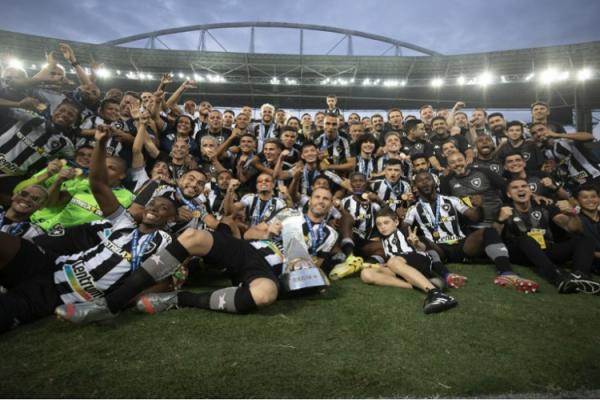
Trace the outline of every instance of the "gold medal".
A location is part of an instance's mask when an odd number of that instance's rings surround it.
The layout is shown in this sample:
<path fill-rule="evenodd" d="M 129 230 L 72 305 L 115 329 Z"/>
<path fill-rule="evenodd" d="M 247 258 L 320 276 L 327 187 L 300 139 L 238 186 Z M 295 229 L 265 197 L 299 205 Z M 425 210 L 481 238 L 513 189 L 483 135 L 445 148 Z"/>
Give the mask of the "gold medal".
<path fill-rule="evenodd" d="M 83 170 L 80 168 L 75 168 L 75 176 L 79 177 L 80 176 L 83 174 Z"/>
<path fill-rule="evenodd" d="M 192 213 L 193 218 L 200 218 L 201 214 L 202 213 L 198 210 L 194 210 Z"/>
<path fill-rule="evenodd" d="M 440 237 L 440 235 L 438 231 L 434 231 L 432 234 L 432 237 L 436 240 L 438 240 Z"/>

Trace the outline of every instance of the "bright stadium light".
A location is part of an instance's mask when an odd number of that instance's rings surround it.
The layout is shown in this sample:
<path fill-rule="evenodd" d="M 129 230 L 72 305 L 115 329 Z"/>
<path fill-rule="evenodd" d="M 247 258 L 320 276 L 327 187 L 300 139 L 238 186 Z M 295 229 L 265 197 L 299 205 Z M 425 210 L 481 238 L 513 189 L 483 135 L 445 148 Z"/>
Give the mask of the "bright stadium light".
<path fill-rule="evenodd" d="M 362 85 L 365 86 L 371 86 L 372 84 L 370 79 L 369 78 L 365 78 L 362 82 Z"/>
<path fill-rule="evenodd" d="M 589 79 L 592 78 L 593 74 L 592 70 L 588 68 L 584 68 L 577 72 L 577 79 L 580 81 L 584 81 Z"/>
<path fill-rule="evenodd" d="M 33 70 L 37 69 L 37 65 L 35 64 L 31 64 L 31 69 L 35 69 Z"/>
<path fill-rule="evenodd" d="M 491 84 L 494 82 L 494 78 L 493 74 L 488 71 L 486 71 L 482 73 L 477 77 L 477 83 L 482 86 L 486 86 Z"/>
<path fill-rule="evenodd" d="M 525 81 L 529 81 L 535 77 L 535 74 L 533 73 L 528 74 L 525 78 Z"/>
<path fill-rule="evenodd" d="M 503 83 L 507 83 L 509 82 L 505 76 L 503 74 L 501 77 L 501 82 Z"/>
<path fill-rule="evenodd" d="M 116 74 L 119 75 L 121 75 L 121 71 L 120 70 L 116 70 Z"/>
<path fill-rule="evenodd" d="M 466 84 L 466 78 L 462 75 L 457 78 L 457 84 L 462 86 L 462 85 Z"/>
<path fill-rule="evenodd" d="M 383 80 L 383 86 L 386 87 L 396 87 L 400 86 L 400 81 L 393 79 Z"/>
<path fill-rule="evenodd" d="M 109 78 L 110 78 L 112 74 L 111 74 L 110 70 L 109 70 L 105 68 L 101 68 L 96 71 L 97 76 L 104 79 Z"/>
<path fill-rule="evenodd" d="M 444 82 L 445 81 L 441 78 L 433 78 L 430 83 L 432 87 L 434 87 L 438 88 L 442 86 L 443 86 Z"/>
<path fill-rule="evenodd" d="M 567 71 L 560 71 L 555 68 L 551 67 L 541 72 L 539 79 L 541 83 L 546 84 L 550 84 L 556 82 L 567 80 L 571 74 Z"/>
<path fill-rule="evenodd" d="M 404 86 L 402 87 L 406 86 L 407 82 L 406 80 L 402 80 L 401 85 L 402 86 Z"/>
<path fill-rule="evenodd" d="M 269 82 L 273 85 L 278 85 L 280 84 L 280 80 L 276 77 L 272 77 L 270 81 Z"/>
<path fill-rule="evenodd" d="M 20 60 L 15 58 L 12 58 L 8 60 L 8 66 L 11 68 L 20 69 L 24 69 L 24 65 L 23 61 Z"/>

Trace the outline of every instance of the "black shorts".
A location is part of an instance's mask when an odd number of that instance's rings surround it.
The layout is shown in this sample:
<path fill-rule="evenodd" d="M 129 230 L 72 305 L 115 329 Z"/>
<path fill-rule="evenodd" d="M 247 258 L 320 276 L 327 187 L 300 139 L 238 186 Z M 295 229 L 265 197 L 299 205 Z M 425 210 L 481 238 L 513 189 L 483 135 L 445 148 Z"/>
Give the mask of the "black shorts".
<path fill-rule="evenodd" d="M 204 258 L 205 262 L 211 264 L 224 267 L 231 278 L 233 284 L 249 285 L 252 280 L 259 278 L 267 278 L 279 285 L 278 279 L 270 265 L 254 247 L 247 241 L 238 239 L 233 237 L 228 226 L 224 224 L 219 224 L 218 228 L 210 234 L 213 236 L 213 246 L 210 251 Z"/>
<path fill-rule="evenodd" d="M 54 270 L 54 263 L 52 259 L 41 251 L 39 247 L 25 239 L 21 239 L 19 250 L 13 259 L 2 269 L 0 269 L 0 285 L 4 286 L 9 289 L 16 286 L 20 283 L 39 275 L 44 275 L 48 274 L 52 277 Z"/>
<path fill-rule="evenodd" d="M 55 308 L 62 303 L 53 278 L 54 264 L 52 260 L 43 253 L 37 247 L 26 240 L 22 240 L 20 249 L 15 257 L 2 271 L 0 278 L 0 283 L 8 289 L 7 293 L 0 295 L 0 332 L 4 332 L 18 325 L 31 322 L 52 314 Z"/>
<path fill-rule="evenodd" d="M 461 239 L 458 243 L 450 245 L 451 244 L 436 244 L 444 253 L 442 256 L 444 262 L 455 263 L 460 263 L 464 262 L 464 260 L 468 258 L 463 249 L 466 239 Z"/>
<path fill-rule="evenodd" d="M 420 254 L 416 252 L 412 252 L 410 253 L 406 253 L 399 256 L 405 259 L 407 264 L 420 272 L 427 278 L 433 277 L 432 268 L 432 261 L 430 257 L 426 255 Z"/>

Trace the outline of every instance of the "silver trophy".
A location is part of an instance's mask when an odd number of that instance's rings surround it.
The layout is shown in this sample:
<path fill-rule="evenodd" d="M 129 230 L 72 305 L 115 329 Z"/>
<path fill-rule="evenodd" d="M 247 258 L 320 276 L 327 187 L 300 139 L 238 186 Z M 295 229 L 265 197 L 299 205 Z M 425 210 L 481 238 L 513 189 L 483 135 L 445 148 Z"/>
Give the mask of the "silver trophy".
<path fill-rule="evenodd" d="M 294 209 L 286 209 L 279 213 L 276 218 L 281 221 L 282 227 L 282 235 L 284 262 L 283 271 L 280 277 L 280 280 L 286 292 L 306 291 L 306 289 L 322 289 L 328 287 L 330 283 L 327 277 L 320 268 L 314 265 L 306 244 L 302 228 L 304 221 L 303 215 L 301 211 Z"/>

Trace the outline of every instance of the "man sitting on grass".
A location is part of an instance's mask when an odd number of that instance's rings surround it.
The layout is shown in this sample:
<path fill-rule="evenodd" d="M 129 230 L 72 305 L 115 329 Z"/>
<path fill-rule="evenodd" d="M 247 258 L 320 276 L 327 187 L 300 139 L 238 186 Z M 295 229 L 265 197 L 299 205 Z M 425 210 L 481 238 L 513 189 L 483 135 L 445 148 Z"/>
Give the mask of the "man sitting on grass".
<path fill-rule="evenodd" d="M 154 198 L 145 207 L 141 223 L 137 224 L 129 213 L 120 205 L 109 183 L 106 159 L 106 143 L 109 137 L 108 132 L 98 129 L 95 134 L 97 145 L 93 152 L 90 173 L 90 187 L 106 219 L 36 237 L 33 243 L 19 237 L 0 232 L 0 284 L 9 290 L 0 296 L 0 333 L 22 324 L 31 322 L 51 314 L 60 305 L 64 315 L 71 315 L 75 303 L 101 299 L 112 291 L 133 271 L 172 241 L 171 235 L 161 229 L 175 218 L 176 212 L 173 200 L 163 197 Z"/>
<path fill-rule="evenodd" d="M 512 262 L 527 265 L 534 265 L 538 274 L 557 287 L 559 293 L 572 293 L 581 292 L 591 294 L 600 294 L 600 284 L 591 280 L 591 271 L 594 255 L 594 244 L 592 239 L 575 233 L 581 230 L 581 223 L 568 201 L 559 201 L 558 204 L 562 209 L 554 205 L 546 206 L 537 205 L 532 203 L 532 191 L 526 179 L 522 178 L 513 178 L 507 188 L 507 195 L 512 201 L 512 207 L 503 207 L 496 222 L 503 228 L 505 242 L 509 250 Z M 557 243 L 553 236 L 551 227 L 552 223 L 572 233 L 569 240 Z M 569 273 L 557 266 L 571 260 L 573 272 Z"/>
<path fill-rule="evenodd" d="M 204 257 L 205 262 L 226 267 L 228 273 L 232 278 L 233 286 L 205 293 L 177 292 L 149 294 L 141 297 L 137 306 L 141 311 L 153 313 L 177 307 L 189 307 L 234 313 L 246 313 L 254 311 L 259 307 L 271 304 L 278 298 L 280 284 L 277 276 L 282 270 L 284 257 L 279 247 L 271 240 L 281 234 L 281 223 L 263 223 L 255 226 L 245 233 L 247 237 L 251 237 L 251 241 L 239 239 L 239 232 L 235 226 L 221 223 L 214 232 L 191 229 L 184 231 L 176 240 L 155 256 L 148 259 L 116 290 L 98 301 L 79 304 L 69 307 L 61 306 L 56 309 L 56 313 L 64 319 L 77 323 L 91 322 L 112 318 L 140 293 L 174 272 L 181 263 L 191 256 L 199 256 Z M 325 218 L 328 214 L 332 203 L 332 194 L 328 189 L 315 189 L 311 197 L 309 211 L 304 219 L 303 230 L 308 237 L 308 246 L 315 265 L 319 268 L 337 240 L 337 233 L 325 224 Z"/>
<path fill-rule="evenodd" d="M 423 309 L 425 314 L 441 312 L 453 307 L 458 304 L 454 298 L 444 293 L 438 288 L 433 285 L 429 278 L 433 278 L 433 269 L 449 275 L 447 270 L 439 260 L 435 261 L 425 252 L 426 246 L 421 242 L 416 234 L 418 228 L 409 228 L 407 237 L 399 228 L 399 219 L 396 213 L 389 208 L 383 208 L 376 214 L 376 225 L 382 237 L 382 241 L 387 261 L 384 265 L 373 268 L 363 269 L 361 273 L 362 282 L 369 284 L 402 288 L 415 288 L 419 289 L 427 294 Z M 459 281 L 464 282 L 465 278 L 453 273 L 455 283 Z"/>
<path fill-rule="evenodd" d="M 475 257 L 485 253 L 495 264 L 497 275 L 493 283 L 503 287 L 512 287 L 519 291 L 527 293 L 536 291 L 539 285 L 535 282 L 518 276 L 512 269 L 509 259 L 509 254 L 497 231 L 493 228 L 482 228 L 465 235 L 460 224 L 459 216 L 461 215 L 473 222 L 478 221 L 480 216 L 479 208 L 481 204 L 481 198 L 473 195 L 469 199 L 474 207 L 467 207 L 459 198 L 441 195 L 437 193 L 433 177 L 428 172 L 422 172 L 415 175 L 414 182 L 419 194 L 419 198 L 416 204 L 409 209 L 404 222 L 410 226 L 418 226 L 429 248 L 434 249 L 444 262 L 463 262 L 468 257 Z"/>

